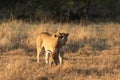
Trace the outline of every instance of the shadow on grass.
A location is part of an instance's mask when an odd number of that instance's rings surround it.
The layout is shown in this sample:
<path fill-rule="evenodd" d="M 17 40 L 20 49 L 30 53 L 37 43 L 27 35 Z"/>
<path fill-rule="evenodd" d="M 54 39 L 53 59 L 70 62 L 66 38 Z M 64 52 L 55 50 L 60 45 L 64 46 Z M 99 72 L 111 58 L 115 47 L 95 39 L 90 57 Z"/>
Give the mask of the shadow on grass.
<path fill-rule="evenodd" d="M 107 44 L 107 40 L 105 39 L 99 39 L 95 40 L 97 39 L 94 39 L 90 40 L 89 44 L 92 46 L 93 50 L 97 50 L 100 51 L 105 50 L 110 48 L 111 47 Z"/>
<path fill-rule="evenodd" d="M 92 49 L 94 51 L 100 51 L 105 50 L 110 48 L 111 47 L 107 44 L 107 40 L 105 39 L 99 39 L 91 38 L 93 39 L 85 40 L 87 39 L 83 40 L 80 40 L 72 42 L 67 44 L 67 48 L 69 48 L 65 51 L 68 52 L 76 52 L 80 50 L 78 49 L 84 48 L 89 45 Z"/>
<path fill-rule="evenodd" d="M 111 69 L 105 68 L 100 70 L 96 68 L 92 68 L 90 69 L 80 70 L 76 71 L 80 74 L 82 74 L 86 76 L 93 75 L 99 76 L 97 77 L 104 76 L 106 74 L 115 74 L 113 70 Z"/>
<path fill-rule="evenodd" d="M 80 46 L 84 46 L 81 44 L 80 45 L 80 41 L 75 41 L 71 43 L 69 43 L 67 44 L 67 48 L 66 52 L 77 52 L 79 50 Z"/>
<path fill-rule="evenodd" d="M 114 69 L 108 68 L 104 68 L 102 69 L 96 68 L 82 69 L 69 69 L 69 68 L 65 70 L 65 73 L 69 73 L 68 74 L 72 73 L 73 75 L 73 73 L 86 76 L 95 75 L 99 77 L 109 74 L 112 75 L 117 74 L 112 70 Z"/>

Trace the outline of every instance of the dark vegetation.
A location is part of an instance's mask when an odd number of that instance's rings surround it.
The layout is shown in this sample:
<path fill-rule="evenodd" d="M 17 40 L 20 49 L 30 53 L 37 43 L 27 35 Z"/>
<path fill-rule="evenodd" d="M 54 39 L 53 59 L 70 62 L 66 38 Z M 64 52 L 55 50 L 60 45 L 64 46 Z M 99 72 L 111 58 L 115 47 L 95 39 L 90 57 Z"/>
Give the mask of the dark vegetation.
<path fill-rule="evenodd" d="M 120 0 L 93 0 L 95 1 L 91 0 L 1 0 L 0 3 L 0 19 L 3 20 L 16 18 L 14 19 L 21 19 L 27 21 L 38 21 L 47 22 L 51 21 L 56 22 L 83 22 L 83 23 L 87 21 L 97 21 L 98 19 L 102 21 L 105 20 L 111 20 L 118 21 L 120 17 Z"/>

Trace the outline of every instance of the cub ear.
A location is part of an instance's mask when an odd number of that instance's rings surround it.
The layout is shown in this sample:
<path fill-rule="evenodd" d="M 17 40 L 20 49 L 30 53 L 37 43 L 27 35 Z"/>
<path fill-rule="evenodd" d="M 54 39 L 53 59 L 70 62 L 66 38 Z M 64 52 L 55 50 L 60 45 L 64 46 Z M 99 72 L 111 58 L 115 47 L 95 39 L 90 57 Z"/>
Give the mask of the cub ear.
<path fill-rule="evenodd" d="M 69 36 L 69 33 L 66 33 L 67 36 Z"/>

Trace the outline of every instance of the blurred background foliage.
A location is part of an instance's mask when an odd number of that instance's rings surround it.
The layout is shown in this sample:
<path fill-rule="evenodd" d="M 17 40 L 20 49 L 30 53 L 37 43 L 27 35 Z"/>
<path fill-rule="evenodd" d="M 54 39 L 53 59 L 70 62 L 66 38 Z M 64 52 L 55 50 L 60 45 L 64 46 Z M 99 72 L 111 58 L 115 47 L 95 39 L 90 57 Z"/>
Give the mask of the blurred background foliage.
<path fill-rule="evenodd" d="M 101 20 L 101 21 L 106 19 L 115 20 L 119 21 L 120 15 L 120 0 L 1 0 L 0 3 L 0 20 L 11 19 L 11 18 L 20 19 L 28 21 L 38 21 L 47 22 L 51 21 L 58 22 L 72 22 L 89 21 L 96 20 Z"/>

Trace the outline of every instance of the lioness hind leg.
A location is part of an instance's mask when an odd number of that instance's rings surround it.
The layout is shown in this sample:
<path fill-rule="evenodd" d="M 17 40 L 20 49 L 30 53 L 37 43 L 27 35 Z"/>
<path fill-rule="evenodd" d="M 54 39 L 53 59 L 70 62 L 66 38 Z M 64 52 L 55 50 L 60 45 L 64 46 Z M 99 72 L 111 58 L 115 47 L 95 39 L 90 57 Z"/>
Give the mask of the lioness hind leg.
<path fill-rule="evenodd" d="M 42 49 L 37 49 L 37 62 L 39 62 L 39 57 L 41 50 Z"/>

